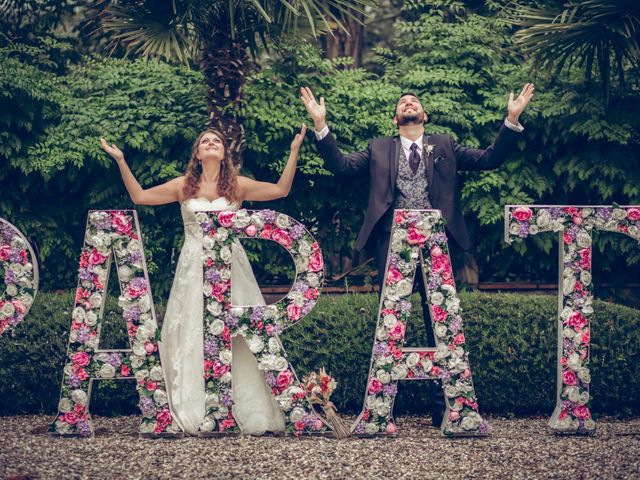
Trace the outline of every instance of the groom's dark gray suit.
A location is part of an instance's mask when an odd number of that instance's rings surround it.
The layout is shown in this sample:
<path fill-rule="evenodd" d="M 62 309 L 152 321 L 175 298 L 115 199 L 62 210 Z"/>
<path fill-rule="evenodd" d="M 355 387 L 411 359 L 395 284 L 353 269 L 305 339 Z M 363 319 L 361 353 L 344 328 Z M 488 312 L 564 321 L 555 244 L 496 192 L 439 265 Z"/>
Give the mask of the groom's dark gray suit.
<path fill-rule="evenodd" d="M 456 179 L 457 171 L 494 169 L 502 164 L 506 156 L 513 148 L 520 133 L 507 127 L 503 122 L 491 146 L 486 149 L 467 148 L 457 144 L 450 135 L 425 135 L 423 145 L 434 145 L 432 153 L 426 156 L 426 167 L 421 164 L 421 172 L 427 177 L 429 199 L 433 208 L 441 210 L 449 233 L 463 250 L 467 250 L 472 246 L 465 224 L 460 204 L 460 197 Z M 378 235 L 388 235 L 388 229 L 384 228 L 381 221 L 392 207 L 396 192 L 396 180 L 401 143 L 399 136 L 377 138 L 370 141 L 366 150 L 346 155 L 341 152 L 331 131 L 322 140 L 316 141 L 319 152 L 329 170 L 338 175 L 362 175 L 368 173 L 370 181 L 368 204 L 363 225 L 359 233 L 356 244 L 356 250 L 361 251 L 366 247 L 374 246 Z"/>

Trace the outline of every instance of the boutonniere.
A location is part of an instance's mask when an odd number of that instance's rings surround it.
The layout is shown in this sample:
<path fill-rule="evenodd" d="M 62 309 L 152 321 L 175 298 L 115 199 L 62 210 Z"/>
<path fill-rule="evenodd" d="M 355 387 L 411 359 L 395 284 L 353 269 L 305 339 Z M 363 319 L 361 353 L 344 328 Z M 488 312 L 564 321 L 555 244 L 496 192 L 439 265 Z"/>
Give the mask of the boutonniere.
<path fill-rule="evenodd" d="M 427 156 L 431 155 L 433 152 L 435 145 L 433 144 L 427 144 L 425 147 L 425 151 Z"/>

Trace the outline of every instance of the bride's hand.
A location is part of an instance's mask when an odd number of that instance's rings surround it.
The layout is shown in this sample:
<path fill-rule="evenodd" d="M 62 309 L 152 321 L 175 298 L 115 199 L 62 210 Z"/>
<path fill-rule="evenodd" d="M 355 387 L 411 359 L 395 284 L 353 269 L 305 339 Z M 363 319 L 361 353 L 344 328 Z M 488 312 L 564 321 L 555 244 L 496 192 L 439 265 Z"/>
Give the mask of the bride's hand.
<path fill-rule="evenodd" d="M 291 150 L 296 152 L 299 151 L 301 145 L 304 140 L 307 129 L 306 123 L 302 123 L 302 125 L 300 131 L 294 138 L 291 144 Z"/>
<path fill-rule="evenodd" d="M 115 160 L 119 163 L 124 161 L 124 155 L 122 151 L 114 144 L 108 144 L 104 138 L 100 138 L 100 143 L 102 148 L 106 152 Z"/>

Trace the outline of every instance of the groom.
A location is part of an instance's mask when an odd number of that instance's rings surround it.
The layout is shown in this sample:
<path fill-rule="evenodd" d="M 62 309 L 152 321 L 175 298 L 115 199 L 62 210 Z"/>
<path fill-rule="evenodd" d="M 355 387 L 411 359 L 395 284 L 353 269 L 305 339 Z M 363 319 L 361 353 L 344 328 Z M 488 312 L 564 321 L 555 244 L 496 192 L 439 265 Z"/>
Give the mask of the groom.
<path fill-rule="evenodd" d="M 417 95 L 403 92 L 397 103 L 393 120 L 399 135 L 372 139 L 365 150 L 345 155 L 339 148 L 326 122 L 326 110 L 323 96 L 318 103 L 309 87 L 300 88 L 302 101 L 313 121 L 318 150 L 328 169 L 337 175 L 369 175 L 369 199 L 364 221 L 356 242 L 356 251 L 374 251 L 379 274 L 378 281 L 382 291 L 394 209 L 440 209 L 445 220 L 449 239 L 453 239 L 462 250 L 467 251 L 472 245 L 464 222 L 456 180 L 458 171 L 495 169 L 502 164 L 506 156 L 513 148 L 523 129 L 518 120 L 534 93 L 534 85 L 526 83 L 517 98 L 510 92 L 506 118 L 500 127 L 492 145 L 485 149 L 472 149 L 457 144 L 450 135 L 426 135 L 424 127 L 429 118 Z M 420 293 L 428 341 L 435 344 L 421 271 L 416 272 L 416 284 Z M 434 426 L 441 423 L 444 407 L 441 394 L 436 396 L 437 408 L 432 412 Z"/>

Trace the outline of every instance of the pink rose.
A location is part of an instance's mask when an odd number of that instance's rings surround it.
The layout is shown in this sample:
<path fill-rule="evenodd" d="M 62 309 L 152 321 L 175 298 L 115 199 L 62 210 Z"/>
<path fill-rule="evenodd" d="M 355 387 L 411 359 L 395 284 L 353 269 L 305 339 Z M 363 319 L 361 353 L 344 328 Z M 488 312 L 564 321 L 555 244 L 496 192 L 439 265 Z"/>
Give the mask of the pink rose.
<path fill-rule="evenodd" d="M 388 270 L 386 278 L 386 283 L 387 285 L 394 284 L 398 282 L 404 278 L 401 272 L 396 269 L 392 267 Z"/>
<path fill-rule="evenodd" d="M 640 220 L 640 209 L 636 208 L 631 208 L 627 210 L 627 218 L 631 221 L 636 221 Z"/>
<path fill-rule="evenodd" d="M 395 423 L 391 422 L 389 422 L 386 427 L 385 430 L 386 433 L 392 435 L 396 434 L 397 430 Z"/>
<path fill-rule="evenodd" d="M 590 342 L 590 330 L 587 329 L 582 335 L 581 340 L 582 343 L 586 345 L 588 345 Z"/>
<path fill-rule="evenodd" d="M 107 257 L 98 252 L 95 248 L 89 253 L 88 260 L 88 264 L 91 265 L 98 265 L 103 263 L 106 261 Z"/>
<path fill-rule="evenodd" d="M 236 212 L 232 211 L 223 211 L 225 212 L 220 212 L 218 215 L 218 221 L 221 226 L 226 227 L 231 227 L 236 214 Z"/>
<path fill-rule="evenodd" d="M 112 219 L 115 229 L 118 234 L 131 235 L 132 227 L 128 217 L 124 213 L 120 212 L 112 213 Z"/>
<path fill-rule="evenodd" d="M 399 211 L 395 212 L 395 223 L 398 224 L 402 224 L 404 220 L 404 212 L 402 211 Z"/>
<path fill-rule="evenodd" d="M 130 367 L 129 369 L 128 365 L 123 363 L 121 366 L 120 371 L 120 376 L 123 377 L 129 377 L 131 372 Z"/>
<path fill-rule="evenodd" d="M 263 238 L 265 238 L 270 239 L 275 229 L 275 227 L 271 224 L 266 224 L 262 230 L 261 234 L 259 235 Z"/>
<path fill-rule="evenodd" d="M 308 270 L 312 272 L 318 272 L 322 270 L 323 268 L 323 259 L 322 254 L 319 250 L 314 252 L 311 256 L 309 260 L 309 263 Z"/>
<path fill-rule="evenodd" d="M 380 392 L 383 388 L 383 384 L 376 378 L 372 378 L 370 382 L 369 389 L 368 388 L 369 393 L 374 395 Z"/>
<path fill-rule="evenodd" d="M 147 288 L 146 285 L 144 285 L 140 286 L 130 285 L 128 289 L 128 295 L 132 298 L 137 298 L 143 295 L 147 292 Z"/>
<path fill-rule="evenodd" d="M 79 419 L 77 415 L 74 411 L 69 411 L 63 415 L 62 420 L 63 421 L 71 425 L 72 425 L 76 424 Z"/>
<path fill-rule="evenodd" d="M 219 362 L 215 362 L 213 366 L 213 374 L 214 378 L 219 378 L 226 374 L 230 369 L 229 365 L 224 365 Z"/>
<path fill-rule="evenodd" d="M 563 240 L 565 244 L 572 244 L 573 242 L 573 240 L 571 236 L 568 232 L 564 232 L 563 235 Z"/>
<path fill-rule="evenodd" d="M 148 355 L 152 354 L 156 349 L 156 345 L 154 343 L 150 342 L 146 342 L 145 345 L 145 350 L 147 354 Z"/>
<path fill-rule="evenodd" d="M 565 370 L 563 373 L 563 383 L 567 385 L 575 385 L 577 380 L 576 376 L 574 372 L 570 370 Z"/>
<path fill-rule="evenodd" d="M 412 225 L 409 229 L 408 236 L 408 243 L 411 245 L 424 245 L 427 239 L 427 237 L 419 232 Z"/>
<path fill-rule="evenodd" d="M 234 419 L 225 419 L 220 422 L 220 431 L 223 431 L 227 429 L 232 428 L 235 426 L 235 422 Z"/>
<path fill-rule="evenodd" d="M 279 373 L 276 379 L 276 384 L 279 389 L 283 390 L 293 383 L 294 377 L 292 373 L 288 370 L 284 370 Z"/>
<path fill-rule="evenodd" d="M 436 322 L 444 322 L 448 316 L 448 312 L 441 307 L 437 305 L 433 305 L 431 311 L 433 320 Z"/>
<path fill-rule="evenodd" d="M 83 367 L 88 366 L 90 362 L 90 356 L 85 352 L 77 352 L 72 355 L 71 359 L 74 364 Z"/>
<path fill-rule="evenodd" d="M 577 419 L 582 420 L 591 417 L 589 409 L 584 405 L 578 405 L 573 408 L 573 414 Z"/>
<path fill-rule="evenodd" d="M 579 255 L 580 259 L 577 264 L 584 270 L 590 270 L 592 261 L 591 253 L 591 249 L 592 248 L 588 247 L 577 251 Z"/>
<path fill-rule="evenodd" d="M 567 319 L 567 324 L 576 330 L 580 330 L 587 324 L 587 320 L 580 312 L 576 311 Z"/>
<path fill-rule="evenodd" d="M 286 248 L 290 248 L 292 244 L 292 240 L 290 236 L 286 231 L 280 229 L 276 229 L 271 236 L 272 239 Z"/>
<path fill-rule="evenodd" d="M 286 309 L 289 319 L 296 321 L 300 319 L 302 313 L 302 309 L 293 303 L 290 303 L 287 307 Z"/>
<path fill-rule="evenodd" d="M 528 221 L 531 217 L 533 213 L 531 209 L 527 207 L 517 207 L 514 211 L 512 215 L 516 219 L 521 222 Z"/>
<path fill-rule="evenodd" d="M 158 386 L 157 382 L 149 380 L 146 384 L 146 389 L 150 391 L 155 391 L 158 387 Z"/>
<path fill-rule="evenodd" d="M 26 313 L 27 308 L 21 301 L 17 299 L 12 299 L 11 303 L 14 307 L 18 315 L 22 315 Z"/>
<path fill-rule="evenodd" d="M 458 411 L 451 410 L 449 413 L 449 419 L 453 422 L 457 421 L 460 417 L 460 415 Z"/>
<path fill-rule="evenodd" d="M 159 412 L 156 417 L 156 424 L 154 429 L 154 433 L 160 433 L 165 430 L 168 425 L 172 423 L 172 417 L 169 409 L 165 408 Z"/>
<path fill-rule="evenodd" d="M 219 283 L 212 285 L 211 292 L 211 296 L 217 300 L 218 302 L 222 302 L 224 293 L 228 290 L 229 286 L 230 285 L 226 282 L 222 283 Z"/>
<path fill-rule="evenodd" d="M 431 270 L 435 272 L 435 273 L 439 273 L 450 272 L 451 268 L 449 260 L 446 255 L 441 255 L 436 257 L 432 257 L 431 262 Z"/>
<path fill-rule="evenodd" d="M 388 334 L 391 339 L 394 340 L 399 340 L 403 338 L 404 337 L 405 329 L 404 325 L 402 322 L 398 321 L 394 326 L 393 328 L 389 330 Z"/>
<path fill-rule="evenodd" d="M 253 225 L 250 225 L 246 227 L 245 232 L 248 236 L 253 237 L 255 236 L 257 232 L 257 228 Z"/>
<path fill-rule="evenodd" d="M 453 343 L 456 345 L 460 345 L 465 343 L 465 338 L 464 333 L 458 333 L 454 338 Z"/>
<path fill-rule="evenodd" d="M 320 418 L 317 418 L 314 422 L 313 427 L 312 425 L 313 430 L 318 431 L 322 430 L 324 424 Z"/>
<path fill-rule="evenodd" d="M 10 245 L 6 244 L 0 246 L 0 260 L 4 261 L 8 261 L 10 253 L 11 249 Z"/>
<path fill-rule="evenodd" d="M 443 253 L 442 249 L 438 246 L 434 246 L 430 251 L 430 255 L 433 257 L 437 257 L 442 255 Z"/>

